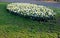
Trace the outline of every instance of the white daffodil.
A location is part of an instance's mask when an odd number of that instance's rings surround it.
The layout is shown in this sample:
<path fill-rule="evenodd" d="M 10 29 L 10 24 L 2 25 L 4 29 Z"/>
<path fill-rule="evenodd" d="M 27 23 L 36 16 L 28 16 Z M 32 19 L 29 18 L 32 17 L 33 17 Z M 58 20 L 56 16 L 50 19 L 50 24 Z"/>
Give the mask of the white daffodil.
<path fill-rule="evenodd" d="M 18 14 L 20 14 L 24 16 L 28 16 L 41 17 L 45 17 L 54 16 L 55 14 L 53 10 L 48 8 L 45 6 L 33 4 L 25 3 L 11 3 L 7 5 L 7 9 L 10 11 L 12 11 Z"/>

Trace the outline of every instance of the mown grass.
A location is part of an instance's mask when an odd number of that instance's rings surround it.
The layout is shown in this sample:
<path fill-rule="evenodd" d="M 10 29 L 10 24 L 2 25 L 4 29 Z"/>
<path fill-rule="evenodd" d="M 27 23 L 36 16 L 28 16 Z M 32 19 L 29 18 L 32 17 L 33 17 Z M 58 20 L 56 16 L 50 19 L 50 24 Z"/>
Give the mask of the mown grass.
<path fill-rule="evenodd" d="M 50 8 L 53 9 L 57 14 L 55 18 L 57 19 L 50 22 L 41 22 L 30 20 L 32 19 L 25 18 L 11 14 L 6 10 L 6 5 L 9 3 L 0 3 L 0 38 L 60 38 L 60 8 Z"/>

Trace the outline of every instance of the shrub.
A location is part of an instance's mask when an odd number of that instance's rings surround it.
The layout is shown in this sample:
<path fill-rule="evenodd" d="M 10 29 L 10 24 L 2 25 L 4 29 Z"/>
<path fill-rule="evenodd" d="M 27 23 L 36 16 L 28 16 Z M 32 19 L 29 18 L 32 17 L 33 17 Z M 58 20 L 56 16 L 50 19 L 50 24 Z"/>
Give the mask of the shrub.
<path fill-rule="evenodd" d="M 7 5 L 7 10 L 8 10 L 13 13 L 24 16 L 24 17 L 28 17 L 34 19 L 41 20 L 45 20 L 46 19 L 47 20 L 52 18 L 52 16 L 53 18 L 55 14 L 53 10 L 48 8 L 45 6 L 33 4 L 25 3 L 11 3 Z"/>

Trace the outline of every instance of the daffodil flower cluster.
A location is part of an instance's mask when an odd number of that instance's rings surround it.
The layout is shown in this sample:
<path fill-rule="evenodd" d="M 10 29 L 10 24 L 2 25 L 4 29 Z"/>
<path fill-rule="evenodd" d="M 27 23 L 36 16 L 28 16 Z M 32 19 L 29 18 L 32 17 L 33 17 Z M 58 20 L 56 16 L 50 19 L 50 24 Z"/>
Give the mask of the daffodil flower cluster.
<path fill-rule="evenodd" d="M 43 17 L 41 18 L 45 17 L 48 17 L 56 15 L 55 14 L 53 10 L 48 8 L 45 6 L 33 4 L 27 3 L 11 3 L 7 5 L 7 9 L 10 11 L 13 11 L 15 13 L 20 14 L 24 16 L 28 16 L 37 17 Z"/>

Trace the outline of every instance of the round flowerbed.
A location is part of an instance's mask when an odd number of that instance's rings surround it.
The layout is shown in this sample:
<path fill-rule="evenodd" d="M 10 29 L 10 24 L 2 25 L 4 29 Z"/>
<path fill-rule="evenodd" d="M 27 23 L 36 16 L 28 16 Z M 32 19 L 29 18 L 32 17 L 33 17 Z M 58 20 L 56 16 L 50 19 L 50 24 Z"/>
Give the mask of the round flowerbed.
<path fill-rule="evenodd" d="M 50 19 L 55 16 L 55 14 L 53 10 L 48 8 L 45 6 L 33 4 L 25 3 L 11 3 L 7 5 L 7 10 L 8 10 L 12 13 L 13 13 L 24 16 L 24 17 L 28 17 L 33 19 L 42 20 L 46 20 Z"/>

